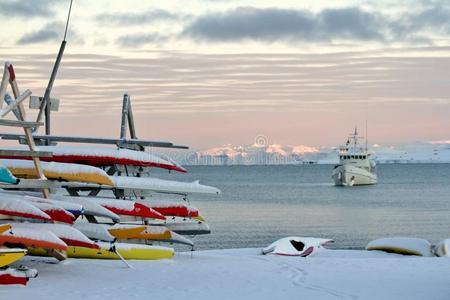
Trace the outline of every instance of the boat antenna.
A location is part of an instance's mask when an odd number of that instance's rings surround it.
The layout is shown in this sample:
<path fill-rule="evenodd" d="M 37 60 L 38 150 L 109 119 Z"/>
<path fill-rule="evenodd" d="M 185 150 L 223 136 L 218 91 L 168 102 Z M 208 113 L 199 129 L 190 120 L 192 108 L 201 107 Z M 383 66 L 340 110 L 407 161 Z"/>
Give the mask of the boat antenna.
<path fill-rule="evenodd" d="M 51 109 L 50 96 L 54 81 L 56 77 L 66 44 L 66 39 L 69 23 L 71 11 L 73 0 L 71 0 L 70 3 L 64 34 L 64 37 L 59 50 L 49 81 L 47 87 L 45 91 L 44 98 L 41 103 L 39 112 L 37 118 L 37 122 L 40 122 L 45 108 L 45 131 L 46 135 L 50 135 L 50 113 Z M 51 142 L 47 139 L 46 143 L 48 146 Z M 35 132 L 38 128 L 36 126 L 33 131 Z"/>
<path fill-rule="evenodd" d="M 368 149 L 368 123 L 366 118 L 365 122 L 366 121 L 365 127 L 367 128 L 365 128 L 366 134 L 365 132 L 366 140 L 365 146 L 366 150 L 367 153 Z"/>

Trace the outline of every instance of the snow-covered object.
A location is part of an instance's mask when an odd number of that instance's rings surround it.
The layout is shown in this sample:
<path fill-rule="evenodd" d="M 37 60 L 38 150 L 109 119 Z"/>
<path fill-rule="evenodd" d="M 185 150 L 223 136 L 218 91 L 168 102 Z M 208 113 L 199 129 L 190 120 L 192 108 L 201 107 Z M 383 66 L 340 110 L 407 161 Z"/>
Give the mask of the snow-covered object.
<path fill-rule="evenodd" d="M 97 250 L 75 247 L 69 247 L 68 252 L 68 257 L 79 258 L 111 259 L 120 259 L 116 252 L 118 252 L 125 259 L 148 260 L 168 259 L 173 257 L 175 251 L 171 248 L 158 246 L 143 245 L 127 243 L 114 243 L 114 244 L 103 242 L 98 242 L 101 249 Z"/>
<path fill-rule="evenodd" d="M 53 221 L 66 223 L 71 224 L 75 221 L 75 216 L 71 213 L 60 206 L 52 203 L 48 201 L 38 200 L 35 198 L 26 196 L 22 198 L 26 201 L 30 202 L 35 206 L 50 216 Z"/>
<path fill-rule="evenodd" d="M 159 226 L 147 225 L 143 231 L 136 232 L 131 234 L 127 236 L 123 236 L 122 239 L 127 241 L 131 240 L 136 243 L 146 243 L 146 240 L 159 241 L 173 243 L 177 243 L 192 246 L 195 244 L 192 241 L 174 232 L 163 226 Z M 113 226 L 109 227 L 110 232 L 114 235 L 110 230 L 119 229 L 126 229 L 130 228 L 141 227 L 141 225 L 123 224 L 116 224 Z M 120 239 L 117 235 L 116 237 Z"/>
<path fill-rule="evenodd" d="M 92 197 L 92 201 L 106 208 L 116 214 L 121 215 L 126 215 L 139 217 L 143 218 L 147 218 L 165 220 L 164 216 L 151 208 L 131 200 L 123 200 L 106 198 L 96 197 Z"/>
<path fill-rule="evenodd" d="M 62 208 L 68 212 L 75 216 L 78 216 L 84 214 L 84 209 L 82 205 L 80 204 L 68 202 L 53 200 L 55 199 L 50 199 L 33 196 L 25 195 L 24 200 L 35 202 L 47 203 L 50 204 L 55 205 Z"/>
<path fill-rule="evenodd" d="M 426 257 L 432 256 L 431 248 L 431 244 L 426 240 L 418 238 L 402 237 L 391 237 L 387 238 L 383 238 L 372 241 L 367 244 L 366 250 L 377 250 L 394 253 L 407 255 L 428 256 Z"/>
<path fill-rule="evenodd" d="M 434 249 L 434 253 L 436 256 L 443 257 L 450 257 L 450 239 L 444 239 L 437 244 Z"/>
<path fill-rule="evenodd" d="M 47 230 L 41 229 L 18 227 L 13 227 L 11 231 L 0 234 L 0 244 L 14 244 L 23 245 L 26 247 L 38 247 L 42 248 L 55 249 L 65 251 L 67 250 L 67 244 L 59 238 L 52 232 Z"/>
<path fill-rule="evenodd" d="M 47 230 L 55 234 L 59 238 L 63 241 L 69 246 L 74 246 L 90 248 L 99 249 L 98 245 L 96 244 L 85 235 L 74 227 L 62 224 L 36 223 L 12 223 L 12 228 L 13 232 L 18 228 L 28 229 L 33 230 Z"/>
<path fill-rule="evenodd" d="M 73 163 L 96 166 L 128 165 L 135 166 L 160 168 L 182 172 L 186 172 L 186 170 L 178 164 L 171 160 L 164 159 L 156 155 L 145 152 L 126 149 L 91 147 L 65 146 L 39 146 L 39 150 L 52 152 L 52 157 L 42 157 L 41 160 L 46 161 L 51 161 L 65 163 Z M 19 159 L 30 159 L 24 156 Z M 8 157 L 4 156 L 4 158 L 14 158 L 12 157 Z M 20 149 L 16 147 L 13 149 Z"/>
<path fill-rule="evenodd" d="M 309 255 L 322 246 L 329 243 L 334 241 L 330 239 L 317 238 L 311 237 L 286 237 L 278 240 L 262 250 L 262 254 L 271 254 L 289 256 L 298 256 L 305 257 Z"/>
<path fill-rule="evenodd" d="M 44 220 L 48 221 L 52 220 L 50 216 L 32 204 L 23 200 L 21 200 L 16 196 L 12 196 L 1 194 L 0 197 L 0 214 L 15 217 L 27 218 Z"/>
<path fill-rule="evenodd" d="M 51 195 L 52 199 L 62 202 L 69 203 L 74 203 L 82 205 L 85 216 L 86 215 L 109 218 L 115 222 L 120 222 L 120 217 L 116 214 L 95 202 L 93 197 L 77 197 L 69 196 L 55 195 Z"/>
<path fill-rule="evenodd" d="M 179 220 L 168 220 L 162 224 L 157 224 L 155 223 L 151 225 L 161 226 L 161 225 L 166 227 L 170 230 L 179 234 L 184 235 L 191 235 L 210 234 L 211 232 L 209 225 L 206 222 L 189 219 L 183 221 Z"/>
<path fill-rule="evenodd" d="M 0 285 L 8 285 L 15 284 L 26 285 L 27 283 L 29 278 L 33 278 L 37 276 L 37 270 L 33 269 L 22 270 L 13 268 L 8 268 L 6 269 L 1 269 L 0 272 Z"/>
<path fill-rule="evenodd" d="M 186 194 L 192 194 L 196 193 L 203 194 L 211 194 L 218 195 L 222 192 L 217 188 L 200 184 L 199 181 L 190 182 L 184 182 L 172 181 L 154 178 L 146 177 L 137 177 L 115 176 L 111 176 L 111 180 L 112 179 L 116 188 L 127 190 L 146 190 L 150 191 L 163 193 Z"/>
<path fill-rule="evenodd" d="M 188 205 L 183 203 L 176 202 L 162 201 L 145 200 L 136 200 L 136 202 L 146 205 L 160 213 L 165 216 L 170 216 L 183 217 L 190 218 L 199 216 L 199 212 L 197 208 Z"/>
<path fill-rule="evenodd" d="M 113 183 L 107 174 L 102 169 L 91 166 L 67 163 L 49 162 L 40 162 L 45 176 L 50 179 L 70 181 L 83 182 L 112 186 Z M 37 178 L 37 173 L 33 161 L 29 160 L 13 159 L 2 159 L 0 162 L 4 164 L 15 176 L 27 178 Z"/>
<path fill-rule="evenodd" d="M 80 231 L 85 235 L 90 238 L 90 239 L 103 241 L 108 242 L 113 242 L 117 239 L 115 237 L 111 235 L 107 229 L 110 226 L 103 224 L 92 223 L 80 222 L 76 222 L 73 226 Z"/>
<path fill-rule="evenodd" d="M 59 222 L 71 224 L 75 221 L 75 216 L 69 212 L 63 209 L 62 207 L 48 203 L 42 202 L 31 202 L 34 206 L 38 208 L 50 216 L 51 219 L 56 222 Z"/>

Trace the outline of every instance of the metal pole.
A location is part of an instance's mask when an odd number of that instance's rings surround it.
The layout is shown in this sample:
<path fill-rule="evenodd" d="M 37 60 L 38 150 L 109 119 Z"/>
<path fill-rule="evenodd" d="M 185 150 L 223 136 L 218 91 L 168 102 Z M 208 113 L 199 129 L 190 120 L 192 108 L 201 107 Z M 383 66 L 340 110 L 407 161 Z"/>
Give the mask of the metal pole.
<path fill-rule="evenodd" d="M 122 113 L 121 120 L 120 139 L 126 139 L 127 121 L 128 116 L 129 100 L 129 96 L 126 94 L 124 94 L 123 99 Z"/>
<path fill-rule="evenodd" d="M 59 67 L 64 51 L 66 44 L 66 38 L 70 17 L 72 5 L 73 0 L 71 0 L 65 28 L 64 37 L 59 50 L 49 81 L 48 85 L 45 91 L 44 98 L 40 106 L 40 110 L 37 117 L 37 122 L 40 122 L 45 108 L 45 129 L 46 135 L 50 135 L 51 131 L 51 122 L 50 118 L 51 110 L 50 96 L 54 81 L 56 77 Z M 51 143 L 48 139 L 46 142 L 47 145 Z M 32 132 L 36 132 L 38 128 L 36 127 Z"/>
<path fill-rule="evenodd" d="M 131 103 L 131 99 L 129 96 L 128 105 L 128 122 L 130 133 L 130 138 L 133 139 L 137 139 L 135 127 L 133 115 Z"/>

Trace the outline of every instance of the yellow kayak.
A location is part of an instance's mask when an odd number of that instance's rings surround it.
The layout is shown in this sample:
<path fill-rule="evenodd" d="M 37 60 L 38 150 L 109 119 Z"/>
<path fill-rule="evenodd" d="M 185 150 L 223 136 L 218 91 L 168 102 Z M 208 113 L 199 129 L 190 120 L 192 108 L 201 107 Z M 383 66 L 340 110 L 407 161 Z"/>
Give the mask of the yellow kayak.
<path fill-rule="evenodd" d="M 114 184 L 108 175 L 101 169 L 95 167 L 68 163 L 45 162 L 41 162 L 42 169 L 46 178 L 56 180 L 74 181 L 114 186 Z M 38 176 L 34 166 L 33 161 L 25 160 L 3 159 L 1 161 L 9 170 L 14 176 L 21 178 L 38 178 Z"/>
<path fill-rule="evenodd" d="M 171 259 L 174 255 L 174 250 L 171 248 L 158 246 L 154 246 L 123 243 L 114 243 L 115 250 L 125 259 L 148 260 Z M 100 249 L 95 249 L 73 246 L 69 246 L 67 252 L 69 258 L 81 258 L 104 259 L 121 259 L 111 248 L 111 243 L 98 242 Z"/>
<path fill-rule="evenodd" d="M 25 249 L 15 248 L 9 249 L 5 248 L 3 249 L 4 248 L 0 249 L 0 267 L 3 267 L 8 265 L 22 258 L 27 252 Z"/>
<path fill-rule="evenodd" d="M 9 224 L 0 224 L 0 234 L 1 234 L 6 231 L 11 229 L 11 225 Z"/>
<path fill-rule="evenodd" d="M 172 237 L 170 230 L 162 226 L 140 225 L 128 225 L 118 224 L 111 228 L 108 228 L 109 233 L 118 239 L 131 239 L 154 240 L 159 240 L 157 241 L 166 240 L 170 240 Z"/>
<path fill-rule="evenodd" d="M 128 227 L 126 227 L 108 228 L 108 232 L 113 236 L 118 239 L 126 239 L 133 238 L 138 235 L 145 230 L 147 226 L 143 225 L 142 226 Z"/>

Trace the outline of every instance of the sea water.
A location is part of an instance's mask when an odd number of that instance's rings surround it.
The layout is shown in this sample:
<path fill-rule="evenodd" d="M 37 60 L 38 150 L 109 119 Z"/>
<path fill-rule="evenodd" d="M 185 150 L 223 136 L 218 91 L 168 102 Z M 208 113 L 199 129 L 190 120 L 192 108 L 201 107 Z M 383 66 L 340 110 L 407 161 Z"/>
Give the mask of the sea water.
<path fill-rule="evenodd" d="M 167 174 L 159 171 L 153 175 L 161 178 L 188 181 L 199 180 L 203 184 L 215 186 L 222 190 L 222 196 L 192 196 L 188 198 L 191 204 L 199 209 L 211 228 L 212 234 L 193 237 L 197 249 L 263 247 L 280 238 L 287 236 L 311 236 L 335 239 L 335 248 L 357 249 L 362 248 L 371 240 L 382 237 L 395 236 L 407 236 L 425 238 L 431 242 L 450 237 L 450 164 L 387 164 L 377 166 L 379 181 L 377 185 L 352 187 L 335 187 L 331 180 L 332 165 L 262 166 L 196 166 L 188 167 L 188 174 Z"/>

